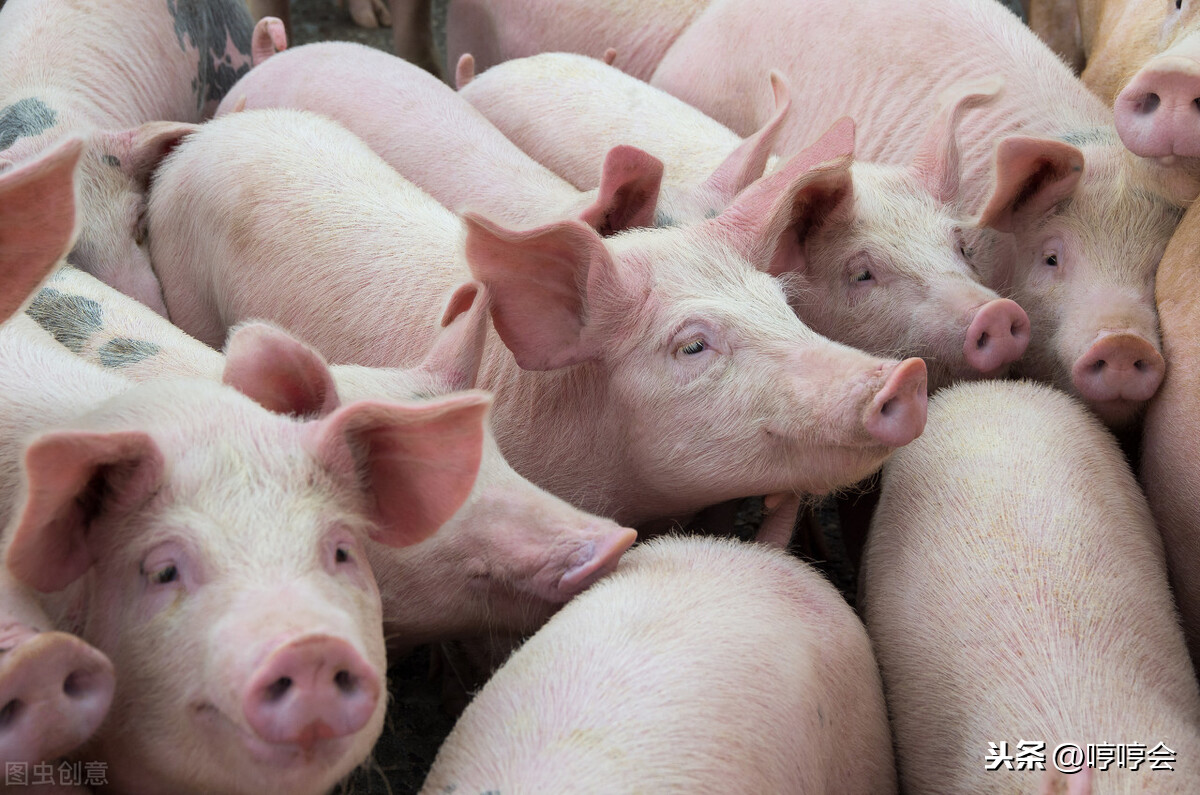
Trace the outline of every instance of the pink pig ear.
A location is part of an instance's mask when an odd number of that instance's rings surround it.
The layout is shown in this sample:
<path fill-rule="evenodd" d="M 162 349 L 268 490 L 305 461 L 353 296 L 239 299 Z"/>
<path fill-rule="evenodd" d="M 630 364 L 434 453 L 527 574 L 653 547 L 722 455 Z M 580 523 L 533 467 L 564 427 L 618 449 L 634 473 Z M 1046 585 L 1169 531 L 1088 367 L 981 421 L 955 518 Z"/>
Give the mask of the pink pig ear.
<path fill-rule="evenodd" d="M 83 575 L 94 562 L 91 532 L 98 518 L 134 509 L 148 498 L 159 485 L 164 469 L 161 451 L 147 433 L 133 431 L 109 432 L 57 431 L 41 435 L 28 446 L 25 456 L 26 494 L 7 555 L 7 564 L 14 576 L 32 588 L 46 593 L 61 590 Z"/>
<path fill-rule="evenodd" d="M 853 197 L 850 169 L 853 157 L 855 128 L 851 119 L 843 118 L 834 124 L 815 144 L 795 155 L 774 173 L 759 180 L 741 193 L 721 215 L 709 222 L 718 236 L 728 241 L 755 266 L 774 275 L 804 267 L 804 243 L 808 235 Z"/>
<path fill-rule="evenodd" d="M 964 112 L 991 101 L 999 95 L 1004 81 L 997 76 L 983 81 L 954 85 L 941 95 L 941 109 L 930 126 L 913 162 L 911 168 L 920 182 L 925 185 L 933 197 L 944 204 L 953 202 L 959 191 L 961 159 L 957 139 L 958 128 Z"/>
<path fill-rule="evenodd" d="M 294 416 L 323 416 L 337 409 L 340 402 L 332 375 L 324 359 L 315 351 L 279 328 L 263 322 L 253 322 L 240 326 L 231 333 L 226 346 L 226 365 L 222 380 L 271 411 Z"/>
<path fill-rule="evenodd" d="M 96 134 L 94 143 L 105 157 L 116 158 L 109 163 L 119 168 L 143 191 L 147 189 L 151 175 L 165 157 L 187 136 L 199 129 L 198 125 L 178 122 L 155 121 L 143 124 L 139 127 L 117 132 L 101 132 Z"/>
<path fill-rule="evenodd" d="M 605 159 L 596 201 L 581 213 L 580 219 L 605 236 L 629 229 L 652 226 L 663 174 L 663 165 L 661 161 L 636 147 L 621 145 L 610 150 Z"/>
<path fill-rule="evenodd" d="M 252 65 L 255 68 L 274 55 L 287 49 L 287 36 L 284 22 L 280 18 L 273 16 L 263 16 L 256 24 L 253 30 L 251 43 Z"/>
<path fill-rule="evenodd" d="M 1005 232 L 1012 232 L 1018 215 L 1038 216 L 1072 194 L 1082 175 L 1085 157 L 1078 148 L 1058 140 L 1019 136 L 1013 136 L 1001 140 L 996 149 L 996 180 L 993 192 L 979 220 L 979 225 Z"/>
<path fill-rule="evenodd" d="M 83 148 L 83 141 L 71 136 L 34 160 L 0 174 L 0 322 L 14 314 L 34 290 L 71 248 L 76 222 L 74 176 Z"/>
<path fill-rule="evenodd" d="M 459 286 L 450 297 L 441 321 L 442 331 L 419 368 L 435 376 L 450 391 L 459 391 L 474 388 L 477 379 L 486 338 L 490 300 L 485 286 L 480 282 L 472 281 Z"/>
<path fill-rule="evenodd" d="M 506 230 L 476 214 L 466 212 L 466 256 L 473 276 L 486 286 L 491 296 L 491 313 L 493 325 L 521 368 L 528 370 L 553 370 L 596 358 L 599 352 L 597 344 L 588 333 L 589 303 L 596 291 L 617 281 L 616 266 L 604 243 L 594 230 L 577 221 L 565 221 L 522 232 Z"/>
<path fill-rule="evenodd" d="M 316 456 L 332 469 L 354 479 L 368 495 L 378 527 L 371 537 L 394 548 L 414 544 L 431 535 L 459 509 L 473 488 L 481 458 L 485 419 L 492 397 L 482 392 L 462 392 L 432 401 L 405 404 L 363 400 L 344 407 L 314 425 L 311 446 Z"/>
<path fill-rule="evenodd" d="M 776 139 L 791 106 L 790 89 L 784 76 L 775 69 L 770 74 L 770 82 L 774 97 L 775 113 L 759 131 L 744 140 L 725 160 L 703 185 L 702 189 L 717 197 L 724 204 L 730 203 L 743 190 L 763 175 Z"/>

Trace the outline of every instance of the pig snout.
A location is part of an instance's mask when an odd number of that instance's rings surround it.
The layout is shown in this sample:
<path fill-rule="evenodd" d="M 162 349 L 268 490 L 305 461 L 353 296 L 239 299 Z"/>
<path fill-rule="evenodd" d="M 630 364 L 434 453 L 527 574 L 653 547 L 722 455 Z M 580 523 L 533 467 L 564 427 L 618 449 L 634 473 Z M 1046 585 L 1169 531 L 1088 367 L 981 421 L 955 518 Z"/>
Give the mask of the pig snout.
<path fill-rule="evenodd" d="M 866 412 L 864 419 L 865 428 L 872 438 L 881 444 L 891 447 L 898 447 L 909 443 L 920 435 L 925 426 L 927 409 L 927 370 L 924 360 L 917 358 L 910 358 L 898 363 L 887 377 L 882 388 L 875 395 Z"/>
<path fill-rule="evenodd" d="M 1126 332 L 1101 334 L 1084 354 L 1077 359 L 1072 369 L 1072 382 L 1079 394 L 1104 417 L 1113 412 L 1131 408 L 1153 396 L 1161 383 L 1165 369 L 1164 359 L 1156 348 L 1142 336 Z"/>
<path fill-rule="evenodd" d="M 306 751 L 322 740 L 352 735 L 365 726 L 375 710 L 381 691 L 381 677 L 348 642 L 328 636 L 318 635 L 292 641 L 272 651 L 253 675 L 243 698 L 245 718 L 259 738 L 273 744 L 296 744 Z"/>
<path fill-rule="evenodd" d="M 1177 156 L 1200 157 L 1200 62 L 1195 58 L 1168 54 L 1149 61 L 1117 97 L 1114 108 L 1117 131 L 1126 147 L 1139 156 L 1160 158 Z"/>
<path fill-rule="evenodd" d="M 599 579 L 615 570 L 621 557 L 637 539 L 637 532 L 629 528 L 622 528 L 618 531 L 611 533 L 594 541 L 589 541 L 576 551 L 569 562 L 571 567 L 562 576 L 558 583 L 557 590 L 565 600 L 583 591 Z"/>
<path fill-rule="evenodd" d="M 112 700 L 115 684 L 113 665 L 104 654 L 70 634 L 58 632 L 30 633 L 3 644 L 10 647 L 0 655 L 0 758 L 7 760 L 43 761 L 67 753 L 88 739 L 104 720 Z"/>
<path fill-rule="evenodd" d="M 1023 354 L 1030 340 L 1030 323 L 1027 315 L 1019 305 L 1009 299 L 994 299 L 979 307 L 969 325 L 964 346 L 964 356 L 968 365 L 984 376 L 1001 375 L 1006 366 L 1018 360 Z"/>

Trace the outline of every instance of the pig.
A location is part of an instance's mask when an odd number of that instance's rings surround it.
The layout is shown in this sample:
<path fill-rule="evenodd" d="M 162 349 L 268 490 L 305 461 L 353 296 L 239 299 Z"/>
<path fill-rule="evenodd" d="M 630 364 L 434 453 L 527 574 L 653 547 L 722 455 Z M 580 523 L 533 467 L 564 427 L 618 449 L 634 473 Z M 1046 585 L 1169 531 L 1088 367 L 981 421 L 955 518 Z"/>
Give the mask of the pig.
<path fill-rule="evenodd" d="M 0 322 L 5 321 L 20 309 L 32 292 L 61 261 L 71 248 L 76 228 L 74 175 L 83 150 L 83 141 L 77 137 L 67 137 L 35 159 L 18 167 L 0 170 Z"/>
<path fill-rule="evenodd" d="M 556 0 L 553 13 L 548 13 L 545 4 L 536 0 L 448 0 L 445 26 L 447 65 L 456 65 L 463 54 L 472 53 L 480 72 L 502 62 L 546 52 L 564 51 L 602 58 L 610 48 L 615 51 L 613 65 L 636 78 L 648 81 L 675 39 L 705 7 L 707 0 Z"/>
<path fill-rule="evenodd" d="M 469 705 L 442 746 L 421 792 L 568 792 L 895 793 L 896 775 L 879 674 L 862 624 L 836 590 L 814 569 L 776 550 L 726 539 L 663 537 L 632 550 L 618 571 L 569 604 L 508 660 Z"/>
<path fill-rule="evenodd" d="M 998 84 L 958 87 L 946 100 L 944 111 L 930 124 L 926 142 L 912 163 L 902 167 L 853 162 L 840 177 L 840 184 L 822 186 L 809 222 L 796 228 L 801 245 L 792 247 L 781 270 L 793 285 L 793 307 L 805 323 L 823 335 L 877 355 L 917 356 L 927 360 L 930 391 L 956 379 L 1001 376 L 1020 358 L 1029 343 L 1030 323 L 1021 306 L 980 285 L 967 251 L 965 222 L 948 209 L 958 189 L 955 129 L 962 111 L 995 96 Z M 772 73 L 776 112 L 753 137 L 743 142 L 731 131 L 683 102 L 592 58 L 555 53 L 505 62 L 468 83 L 459 91 L 529 154 L 567 176 L 576 186 L 591 187 L 595 151 L 620 141 L 632 143 L 664 160 L 664 179 L 673 181 L 693 203 L 699 217 L 723 211 L 747 182 L 760 176 L 771 146 L 789 113 L 788 88 L 782 75 Z"/>
<path fill-rule="evenodd" d="M 135 385 L 76 359 L 23 316 L 0 328 L 0 370 L 3 374 L 0 503 L 8 520 L 4 538 L 5 642 L 20 651 L 53 630 L 75 636 L 108 659 L 118 676 L 106 720 L 74 756 L 107 762 L 107 782 L 119 792 L 323 793 L 368 755 L 383 726 L 385 661 L 379 594 L 363 549 L 366 538 L 398 546 L 420 542 L 455 512 L 470 491 L 478 467 L 488 395 L 474 391 L 419 404 L 364 401 L 338 406 L 327 369 L 296 367 L 285 384 L 270 370 L 283 352 L 293 360 L 316 362 L 315 354 L 293 342 L 291 350 L 248 344 L 229 357 L 226 376 L 248 392 L 295 396 L 297 404 L 315 398 L 329 409 L 321 418 L 298 419 L 269 411 L 229 386 L 190 378 Z M 2 669 L 10 707 L 4 733 L 53 737 L 44 711 L 7 689 L 34 666 Z M 59 688 L 75 703 L 97 699 L 90 674 L 76 666 Z M 50 623 L 20 624 L 25 615 L 39 608 Z M 262 379 L 254 379 L 260 360 L 269 365 Z"/>
<path fill-rule="evenodd" d="M 471 278 L 487 287 L 494 333 L 487 334 L 477 386 L 497 395 L 492 424 L 502 452 L 518 473 L 575 506 L 642 530 L 731 498 L 764 493 L 823 492 L 855 481 L 877 468 L 892 449 L 913 439 L 923 427 L 926 371 L 921 359 L 882 360 L 830 342 L 803 326 L 788 307 L 782 285 L 768 273 L 776 243 L 804 209 L 802 189 L 850 156 L 845 140 L 835 133 L 809 151 L 810 168 L 789 184 L 744 194 L 720 216 L 689 228 L 632 230 L 606 239 L 575 219 L 513 232 L 469 211 L 460 219 L 404 179 L 345 129 L 313 113 L 264 109 L 231 114 L 212 121 L 177 148 L 158 173 L 150 207 L 151 242 L 173 321 L 205 343 L 219 345 L 230 325 L 251 317 L 268 318 L 313 344 L 334 363 L 411 367 L 428 348 L 449 293 Z M 302 164 L 322 162 L 319 176 L 300 178 Z"/>
<path fill-rule="evenodd" d="M 597 171 L 598 195 L 586 195 L 527 156 L 449 87 L 411 63 L 363 45 L 346 42 L 329 42 L 295 47 L 262 64 L 232 89 L 218 109 L 218 115 L 232 110 L 283 107 L 308 110 L 333 118 L 363 140 L 389 164 L 452 211 L 467 206 L 509 224 L 529 227 L 574 214 L 605 234 L 653 223 L 662 163 L 630 147 L 614 147 Z"/>
<path fill-rule="evenodd" d="M 1190 285 L 1197 265 L 1197 242 L 1200 238 L 1200 218 L 1195 210 L 1189 210 L 1169 245 L 1158 272 L 1156 296 L 1163 337 L 1164 352 L 1170 364 L 1162 387 L 1151 401 L 1142 427 L 1140 477 L 1158 528 L 1162 533 L 1173 591 L 1178 602 L 1192 660 L 1200 670 L 1200 580 L 1195 569 L 1200 543 L 1196 530 L 1200 483 L 1196 478 L 1197 440 L 1191 429 L 1196 415 L 1197 387 L 1200 382 L 1200 321 Z"/>
<path fill-rule="evenodd" d="M 621 554 L 636 539 L 636 531 L 580 511 L 521 478 L 502 457 L 489 425 L 485 427 L 480 473 L 466 502 L 435 536 L 415 546 L 400 549 L 369 541 L 365 550 L 379 586 L 388 648 L 397 654 L 418 644 L 503 634 L 522 636 L 532 633 L 558 606 L 615 567 Z M 188 375 L 220 381 L 226 370 L 226 357 L 178 329 L 152 311 L 69 265 L 54 273 L 26 312 L 65 346 L 88 361 L 137 382 Z M 487 319 L 487 301 L 480 285 L 473 283 L 459 292 L 451 309 L 456 313 L 418 367 L 405 369 L 337 365 L 330 368 L 341 400 L 411 400 L 434 398 L 475 386 Z M 287 347 L 288 341 L 272 339 L 283 332 L 261 322 L 237 326 L 226 343 L 227 350 L 248 345 Z M 281 354 L 276 363 L 282 384 L 294 360 Z M 287 409 L 287 403 L 260 397 L 268 408 Z M 261 362 L 259 372 L 273 363 Z"/>
<path fill-rule="evenodd" d="M 1107 744 L 1142 744 L 1146 762 L 1134 766 L 1100 765 L 1089 755 L 1094 792 L 1194 793 L 1200 790 L 1200 696 L 1168 585 L 1162 544 L 1145 500 L 1113 436 L 1077 401 L 1057 390 L 1027 381 L 959 384 L 933 397 L 926 434 L 883 467 L 881 499 L 868 536 L 860 587 L 865 620 L 880 666 L 895 738 L 901 788 L 909 792 L 1033 793 L 1055 767 L 1070 775 L 1084 767 L 1084 748 Z M 1024 761 L 1042 757 L 1043 767 L 1015 764 L 1024 743 L 1042 743 Z M 1150 769 L 1153 758 L 1178 755 L 1173 772 Z M 1063 744 L 1077 744 L 1079 756 L 1072 759 L 1056 755 Z"/>
<path fill-rule="evenodd" d="M 793 99 L 808 112 L 790 116 L 777 140 L 781 153 L 804 143 L 839 116 L 850 115 L 858 121 L 858 157 L 874 163 L 909 163 L 926 137 L 922 120 L 934 117 L 938 93 L 963 81 L 999 77 L 1005 85 L 998 99 L 965 115 L 960 130 L 962 170 L 956 205 L 980 224 L 967 241 L 986 285 L 1018 303 L 1029 315 L 1032 339 L 1017 374 L 1049 382 L 1084 399 L 1110 425 L 1131 423 L 1160 384 L 1164 368 L 1153 304 L 1153 271 L 1180 216 L 1178 203 L 1195 195 L 1194 187 L 1187 192 L 1121 146 L 1109 111 L 1029 29 L 993 0 L 922 0 L 900 4 L 879 0 L 853 6 L 828 0 L 794 3 L 770 0 L 717 0 L 678 37 L 653 74 L 652 83 L 693 104 L 742 135 L 774 112 L 761 80 L 770 67 L 780 69 L 798 88 Z M 867 63 L 889 77 L 869 80 L 860 72 Z M 818 19 L 821 36 L 805 36 Z"/>
<path fill-rule="evenodd" d="M 8 0 L 0 13 L 0 160 L 25 161 L 69 134 L 83 135 L 86 145 L 80 168 L 80 233 L 70 261 L 165 315 L 161 292 L 146 252 L 144 217 L 149 176 L 163 155 L 212 111 L 233 82 L 250 68 L 252 22 L 241 0 L 215 0 L 206 3 L 147 0 Z"/>

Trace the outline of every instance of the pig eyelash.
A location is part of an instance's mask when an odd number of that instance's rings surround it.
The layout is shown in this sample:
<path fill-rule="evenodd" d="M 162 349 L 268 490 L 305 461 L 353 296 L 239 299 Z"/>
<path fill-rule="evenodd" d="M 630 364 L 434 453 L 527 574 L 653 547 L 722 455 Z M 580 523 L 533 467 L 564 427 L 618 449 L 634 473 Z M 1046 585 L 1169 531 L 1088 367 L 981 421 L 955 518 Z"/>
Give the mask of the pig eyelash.
<path fill-rule="evenodd" d="M 677 353 L 683 353 L 687 355 L 695 355 L 704 351 L 707 347 L 706 342 L 702 339 L 696 339 L 688 343 L 682 345 L 677 349 Z"/>
<path fill-rule="evenodd" d="M 873 280 L 873 276 L 870 270 L 864 268 L 856 273 L 852 278 L 851 281 L 855 283 L 861 283 Z"/>
<path fill-rule="evenodd" d="M 180 578 L 176 564 L 172 563 L 161 567 L 152 572 L 147 573 L 144 568 L 140 566 L 142 575 L 147 577 L 151 584 L 156 585 L 163 585 L 175 582 Z"/>

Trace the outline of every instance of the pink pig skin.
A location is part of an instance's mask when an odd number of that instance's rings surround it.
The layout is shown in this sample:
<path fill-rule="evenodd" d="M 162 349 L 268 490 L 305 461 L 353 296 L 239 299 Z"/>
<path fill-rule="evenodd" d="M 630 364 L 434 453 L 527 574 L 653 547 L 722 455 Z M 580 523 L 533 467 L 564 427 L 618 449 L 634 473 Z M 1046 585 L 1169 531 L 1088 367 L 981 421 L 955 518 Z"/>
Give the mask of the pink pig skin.
<path fill-rule="evenodd" d="M 424 539 L 455 512 L 470 490 L 479 462 L 487 397 L 475 392 L 424 404 L 326 403 L 332 414 L 304 421 L 272 413 L 229 387 L 196 379 L 136 385 L 78 360 L 22 315 L 0 328 L 0 368 L 3 372 L 0 505 L 7 521 L 2 607 L 7 627 L 13 618 L 28 625 L 23 637 L 9 628 L 8 639 L 38 644 L 53 629 L 77 635 L 118 673 L 107 719 L 74 758 L 106 761 L 108 782 L 118 790 L 143 792 L 322 793 L 366 757 L 382 727 L 384 655 L 379 596 L 362 548 L 368 535 L 396 546 Z M 281 394 L 330 396 L 331 377 L 323 365 L 298 372 L 291 384 L 270 381 Z M 278 358 L 280 349 L 249 346 L 228 363 L 244 389 L 263 390 L 250 376 L 265 356 Z M 103 670 L 60 687 L 77 701 L 102 700 Z M 316 355 L 294 342 L 288 358 L 318 362 Z M 8 682 L 22 673 L 0 668 Z M 54 736 L 44 722 L 32 730 Z"/>
<path fill-rule="evenodd" d="M 145 246 L 142 218 L 149 175 L 163 154 L 198 122 L 210 114 L 236 76 L 250 67 L 251 20 L 241 0 L 216 0 L 205 4 L 107 0 L 8 0 L 0 11 L 0 159 L 24 161 L 70 133 L 85 136 L 86 150 L 81 162 L 80 233 L 71 261 L 160 312 L 166 312 Z"/>
<path fill-rule="evenodd" d="M 642 80 L 649 80 L 658 64 L 675 39 L 704 8 L 705 0 L 556 0 L 552 14 L 540 0 L 450 0 L 447 6 L 446 37 L 447 62 L 446 73 L 450 74 L 464 52 L 473 54 L 480 72 L 504 61 L 545 52 L 577 52 L 600 60 L 610 47 L 616 51 L 614 66 Z"/>
<path fill-rule="evenodd" d="M 223 100 L 217 116 L 234 109 L 285 108 L 312 110 L 339 122 L 399 172 L 452 211 L 467 207 L 516 226 L 530 226 L 575 215 L 606 235 L 653 222 L 662 164 L 627 147 L 616 148 L 594 174 L 600 195 L 585 195 L 526 155 L 466 101 L 430 73 L 376 49 L 348 42 L 326 42 L 288 49 L 245 76 Z"/>
<path fill-rule="evenodd" d="M 763 793 L 895 793 L 896 773 L 879 675 L 864 628 L 837 591 L 812 568 L 776 550 L 722 539 L 661 538 L 630 551 L 619 570 L 568 605 L 510 658 L 471 702 L 440 750 L 421 793 L 502 791 L 538 793 L 705 792 L 756 795 Z"/>
<path fill-rule="evenodd" d="M 866 624 L 881 667 L 904 792 L 1008 795 L 1053 791 L 1035 769 L 984 769 L 990 743 L 1006 742 L 1012 755 L 1021 741 L 1045 742 L 1046 770 L 1054 771 L 1053 752 L 1061 744 L 1144 744 L 1147 753 L 1161 742 L 1178 755 L 1173 772 L 1116 766 L 1092 770 L 1092 793 L 1191 793 L 1200 791 L 1200 696 L 1168 584 L 1162 543 L 1147 504 L 1114 438 L 1081 404 L 1056 390 L 1022 381 L 956 385 L 931 400 L 928 432 L 885 465 L 880 500 L 868 537 L 860 588 Z M 928 765 L 930 748 L 938 748 L 938 766 Z"/>
<path fill-rule="evenodd" d="M 371 47 L 347 42 L 329 42 L 296 47 L 271 58 L 238 83 L 218 108 L 218 115 L 237 109 L 290 108 L 316 112 L 335 120 L 354 133 L 400 173 L 454 212 L 467 207 L 509 224 L 531 226 L 574 215 L 606 234 L 652 223 L 662 169 L 661 164 L 626 147 L 618 147 L 595 172 L 597 194 L 586 195 L 527 156 L 453 90 L 422 69 Z"/>
<path fill-rule="evenodd" d="M 857 157 L 879 163 L 906 163 L 918 149 L 939 93 L 962 80 L 999 76 L 1005 85 L 998 100 L 964 116 L 960 134 L 963 159 L 960 207 L 987 227 L 973 245 L 985 283 L 1023 306 L 1032 324 L 1032 342 L 1020 371 L 1081 396 L 1107 422 L 1120 425 L 1131 420 L 1160 383 L 1163 369 L 1152 298 L 1154 269 L 1180 214 L 1172 202 L 1194 197 L 1196 188 L 1130 154 L 1118 141 L 1111 114 L 1015 16 L 991 0 L 922 0 L 900 4 L 879 0 L 850 5 L 832 0 L 720 0 L 712 3 L 674 43 L 655 71 L 652 83 L 693 104 L 743 135 L 755 130 L 774 110 L 762 79 L 770 68 L 789 76 L 804 114 L 793 114 L 778 138 L 783 154 L 809 142 L 834 119 L 849 114 L 859 125 Z"/>
<path fill-rule="evenodd" d="M 478 478 L 464 505 L 435 535 L 418 545 L 398 549 L 372 541 L 365 546 L 382 595 L 385 632 L 390 649 L 500 633 L 530 634 L 562 603 L 613 568 L 636 533 L 577 509 L 521 478 L 503 458 L 488 424 Z M 54 274 L 45 286 L 55 294 L 56 315 L 38 314 L 39 323 L 58 337 L 73 342 L 78 356 L 137 382 L 186 375 L 221 380 L 227 359 L 143 306 L 77 269 L 66 267 Z M 487 322 L 487 299 L 470 284 L 456 295 L 443 319 L 445 325 L 425 359 L 414 369 L 397 369 L 339 365 L 331 368 L 338 395 L 344 401 L 368 399 L 401 400 L 426 399 L 475 385 Z M 226 348 L 269 343 L 280 331 L 252 322 L 235 328 Z M 87 323 L 82 310 L 95 305 L 100 326 Z M 275 407 L 279 397 L 256 396 Z M 289 360 L 282 356 L 278 360 L 281 377 Z"/>
<path fill-rule="evenodd" d="M 487 287 L 496 334 L 487 337 L 478 384 L 497 395 L 493 424 L 501 449 L 516 471 L 578 507 L 633 525 L 684 516 L 727 498 L 778 491 L 825 492 L 874 470 L 893 448 L 918 435 L 924 420 L 925 372 L 923 362 L 880 360 L 823 339 L 797 321 L 778 282 L 766 272 L 778 240 L 799 210 L 791 200 L 799 189 L 848 156 L 845 138 L 837 130 L 809 152 L 813 168 L 786 185 L 756 194 L 705 224 L 682 229 L 636 230 L 605 240 L 576 220 L 515 233 L 469 213 L 463 222 L 402 178 L 357 139 L 331 122 L 293 110 L 239 112 L 215 120 L 177 149 L 157 178 L 151 209 L 152 240 L 173 320 L 205 342 L 219 345 L 229 325 L 250 317 L 267 317 L 318 346 L 332 361 L 381 366 L 413 366 L 428 350 L 448 294 L 472 276 Z M 315 173 L 302 164 L 324 161 Z"/>

